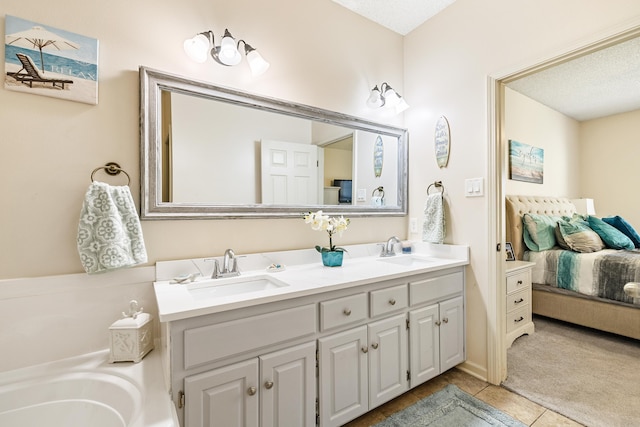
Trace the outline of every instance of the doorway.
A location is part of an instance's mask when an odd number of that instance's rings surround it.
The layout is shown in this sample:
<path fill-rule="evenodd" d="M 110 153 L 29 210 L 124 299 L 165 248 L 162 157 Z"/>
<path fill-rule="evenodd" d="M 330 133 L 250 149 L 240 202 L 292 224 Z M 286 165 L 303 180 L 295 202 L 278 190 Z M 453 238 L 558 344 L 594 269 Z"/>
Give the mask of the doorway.
<path fill-rule="evenodd" d="M 505 131 L 505 89 L 509 83 L 533 74 L 636 37 L 640 36 L 640 18 L 624 27 L 612 30 L 607 36 L 585 40 L 577 48 L 565 49 L 549 59 L 536 62 L 525 68 L 514 70 L 498 75 L 492 75 L 488 77 L 489 163 L 489 171 L 490 179 L 488 192 L 490 199 L 489 208 L 491 244 L 498 249 L 505 246 L 505 218 L 504 203 L 508 166 L 508 137 Z M 495 307 L 489 307 L 488 325 L 490 330 L 487 346 L 488 352 L 488 381 L 494 384 L 500 384 L 507 376 L 507 350 L 505 341 L 506 321 L 504 314 L 506 309 L 504 296 L 506 291 L 504 262 L 498 251 L 493 251 L 492 259 L 496 267 L 490 271 L 489 283 L 495 283 L 496 287 L 490 287 L 495 293 L 489 300 Z"/>

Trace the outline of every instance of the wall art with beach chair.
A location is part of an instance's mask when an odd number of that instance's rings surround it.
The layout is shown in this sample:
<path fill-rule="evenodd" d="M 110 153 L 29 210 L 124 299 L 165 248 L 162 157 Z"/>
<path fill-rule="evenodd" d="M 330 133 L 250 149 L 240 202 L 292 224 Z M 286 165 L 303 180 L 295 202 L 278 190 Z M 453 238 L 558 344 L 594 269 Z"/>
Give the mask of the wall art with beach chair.
<path fill-rule="evenodd" d="M 5 89 L 47 96 L 91 104 L 98 104 L 98 40 L 43 24 L 12 16 L 5 15 Z"/>

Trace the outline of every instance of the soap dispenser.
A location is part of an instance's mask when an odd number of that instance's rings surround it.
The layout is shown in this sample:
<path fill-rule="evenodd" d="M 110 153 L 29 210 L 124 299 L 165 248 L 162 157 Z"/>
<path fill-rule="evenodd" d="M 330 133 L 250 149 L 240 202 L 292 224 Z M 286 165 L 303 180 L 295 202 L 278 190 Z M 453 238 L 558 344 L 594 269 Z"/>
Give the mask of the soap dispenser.
<path fill-rule="evenodd" d="M 153 349 L 153 316 L 148 313 L 144 313 L 136 300 L 131 300 L 129 304 L 129 309 L 128 313 L 122 312 L 123 318 L 116 321 L 109 327 L 110 333 L 109 337 L 110 343 L 110 350 L 109 363 L 127 361 L 140 362 L 145 355 Z"/>

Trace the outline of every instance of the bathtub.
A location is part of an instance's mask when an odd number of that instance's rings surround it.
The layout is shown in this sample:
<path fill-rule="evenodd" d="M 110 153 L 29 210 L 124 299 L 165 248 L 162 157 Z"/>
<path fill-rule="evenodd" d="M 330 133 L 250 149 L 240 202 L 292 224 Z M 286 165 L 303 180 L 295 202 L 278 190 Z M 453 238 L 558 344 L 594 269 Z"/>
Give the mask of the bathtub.
<path fill-rule="evenodd" d="M 166 390 L 159 351 L 153 349 L 140 363 L 124 362 L 108 364 L 109 351 L 105 350 L 63 360 L 6 372 L 0 372 L 0 426 L 13 427 L 172 427 L 179 426 L 173 405 Z"/>

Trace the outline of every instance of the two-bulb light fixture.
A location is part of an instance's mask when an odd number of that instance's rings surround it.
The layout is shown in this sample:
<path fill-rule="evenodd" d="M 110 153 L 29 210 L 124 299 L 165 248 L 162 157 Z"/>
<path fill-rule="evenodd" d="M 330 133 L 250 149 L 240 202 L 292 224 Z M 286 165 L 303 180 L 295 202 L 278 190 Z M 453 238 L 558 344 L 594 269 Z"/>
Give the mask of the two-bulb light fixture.
<path fill-rule="evenodd" d="M 264 73 L 268 69 L 270 65 L 260 54 L 257 50 L 243 40 L 239 40 L 237 43 L 228 30 L 226 29 L 219 46 L 215 46 L 214 36 L 211 30 L 200 33 L 184 42 L 184 50 L 189 57 L 196 62 L 201 63 L 205 62 L 209 53 L 215 61 L 222 65 L 229 66 L 234 66 L 241 62 L 240 43 L 244 43 L 244 52 L 253 76 L 258 76 Z"/>
<path fill-rule="evenodd" d="M 382 108 L 393 111 L 396 115 L 406 110 L 409 106 L 406 102 L 403 97 L 398 94 L 394 89 L 385 82 L 380 85 L 380 88 L 376 85 L 371 91 L 366 103 L 369 108 Z"/>

